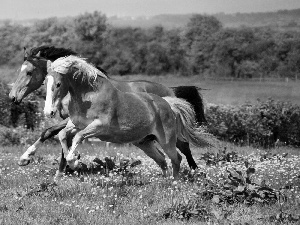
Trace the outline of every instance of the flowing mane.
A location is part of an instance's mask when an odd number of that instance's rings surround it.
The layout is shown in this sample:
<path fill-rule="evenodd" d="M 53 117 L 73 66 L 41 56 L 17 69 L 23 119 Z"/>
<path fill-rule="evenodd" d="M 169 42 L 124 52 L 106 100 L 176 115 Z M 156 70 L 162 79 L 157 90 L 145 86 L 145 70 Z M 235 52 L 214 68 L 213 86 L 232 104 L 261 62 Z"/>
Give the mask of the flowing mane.
<path fill-rule="evenodd" d="M 29 52 L 27 58 L 25 58 L 24 57 L 24 62 L 28 58 L 34 58 L 38 56 L 36 56 L 39 52 L 40 57 L 42 57 L 53 62 L 54 61 L 62 57 L 66 57 L 71 55 L 76 56 L 78 56 L 78 53 L 70 49 L 63 48 L 59 48 L 52 46 L 42 45 L 44 46 L 35 47 L 31 48 Z M 103 73 L 103 74 L 107 75 L 107 72 L 102 68 L 98 66 L 95 67 Z"/>
<path fill-rule="evenodd" d="M 87 62 L 85 58 L 77 57 L 79 56 L 69 55 L 71 56 L 63 57 L 59 58 L 52 63 L 51 65 L 51 69 L 59 73 L 64 74 L 68 73 L 69 69 L 73 69 L 73 68 L 77 70 L 73 75 L 76 80 L 79 77 L 81 77 L 82 81 L 87 80 L 89 84 L 93 86 L 94 81 L 98 78 L 96 77 L 101 77 L 107 79 L 108 79 L 108 76 L 100 70 L 91 64 Z"/>
<path fill-rule="evenodd" d="M 36 56 L 40 51 L 40 57 L 42 57 L 48 60 L 53 61 L 61 57 L 65 57 L 71 55 L 78 55 L 77 53 L 70 49 L 62 48 L 57 48 L 53 46 L 48 46 L 44 45 L 44 46 L 35 47 L 30 50 L 29 53 L 28 57 L 36 57 Z"/>

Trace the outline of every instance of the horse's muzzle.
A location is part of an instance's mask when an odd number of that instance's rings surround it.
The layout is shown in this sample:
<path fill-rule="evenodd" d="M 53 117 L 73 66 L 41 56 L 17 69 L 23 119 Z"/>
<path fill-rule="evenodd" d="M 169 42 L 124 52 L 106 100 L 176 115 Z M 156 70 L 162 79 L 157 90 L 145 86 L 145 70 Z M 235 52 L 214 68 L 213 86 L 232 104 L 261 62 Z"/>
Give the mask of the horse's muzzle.
<path fill-rule="evenodd" d="M 51 110 L 50 115 L 51 118 L 55 116 L 56 113 L 53 111 L 52 112 Z"/>
<path fill-rule="evenodd" d="M 13 103 L 17 105 L 21 103 L 20 99 L 19 101 L 15 96 L 9 96 L 9 97 Z"/>
<path fill-rule="evenodd" d="M 56 113 L 57 110 L 44 110 L 45 117 L 46 116 L 51 118 L 55 117 Z"/>

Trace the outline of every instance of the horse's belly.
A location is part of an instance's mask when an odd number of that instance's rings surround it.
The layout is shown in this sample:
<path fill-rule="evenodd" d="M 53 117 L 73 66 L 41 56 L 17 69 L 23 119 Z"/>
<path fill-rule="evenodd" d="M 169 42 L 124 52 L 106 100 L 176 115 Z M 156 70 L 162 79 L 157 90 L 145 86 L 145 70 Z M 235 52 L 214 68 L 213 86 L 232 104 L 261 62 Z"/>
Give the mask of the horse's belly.
<path fill-rule="evenodd" d="M 85 128 L 91 123 L 94 121 L 92 119 L 88 119 L 84 117 L 80 116 L 71 116 L 70 118 L 72 122 L 76 127 L 77 128 L 81 130 Z"/>
<path fill-rule="evenodd" d="M 115 143 L 128 143 L 137 142 L 143 139 L 148 135 L 152 133 L 150 130 L 151 129 L 137 130 L 125 130 L 127 131 L 121 130 L 112 130 L 110 127 L 105 133 L 101 133 L 96 135 L 100 140 Z"/>

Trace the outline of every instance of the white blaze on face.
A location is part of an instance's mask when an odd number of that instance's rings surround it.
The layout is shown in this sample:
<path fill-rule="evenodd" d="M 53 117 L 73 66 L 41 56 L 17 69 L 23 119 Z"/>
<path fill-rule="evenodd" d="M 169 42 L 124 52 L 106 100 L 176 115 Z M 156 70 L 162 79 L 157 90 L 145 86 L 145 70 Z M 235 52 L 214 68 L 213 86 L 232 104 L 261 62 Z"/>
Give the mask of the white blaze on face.
<path fill-rule="evenodd" d="M 52 110 L 53 110 L 52 106 L 52 102 L 53 94 L 52 87 L 54 82 L 54 78 L 51 76 L 47 76 L 47 87 L 46 98 L 44 110 L 44 114 L 47 116 L 49 116 L 50 115 Z"/>
<path fill-rule="evenodd" d="M 22 65 L 21 68 L 21 72 L 25 70 L 27 67 L 27 65 Z"/>

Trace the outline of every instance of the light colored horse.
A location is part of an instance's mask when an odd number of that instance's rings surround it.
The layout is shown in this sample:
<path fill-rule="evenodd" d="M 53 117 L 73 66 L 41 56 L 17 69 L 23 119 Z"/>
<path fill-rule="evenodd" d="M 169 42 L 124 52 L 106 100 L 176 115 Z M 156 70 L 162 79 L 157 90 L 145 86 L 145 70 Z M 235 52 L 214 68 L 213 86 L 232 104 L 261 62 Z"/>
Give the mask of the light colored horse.
<path fill-rule="evenodd" d="M 76 53 L 69 49 L 61 48 L 57 48 L 53 46 L 39 46 L 41 47 L 32 48 L 27 54 L 26 48 L 24 52 L 24 61 L 22 65 L 17 79 L 14 83 L 9 95 L 13 102 L 18 103 L 29 94 L 40 87 L 44 82 L 47 72 L 47 60 L 53 61 L 61 57 L 72 55 L 76 55 Z M 197 124 L 200 125 L 205 121 L 204 110 L 202 98 L 198 91 L 198 88 L 194 86 L 181 86 L 170 88 L 160 84 L 143 80 L 133 81 L 121 81 L 109 78 L 112 84 L 120 90 L 124 92 L 144 92 L 156 94 L 162 97 L 169 96 L 175 96 L 187 100 L 193 107 L 195 111 Z M 28 165 L 30 163 L 30 159 L 36 152 L 41 144 L 50 137 L 52 137 L 65 127 L 68 121 L 68 114 L 69 94 L 62 101 L 59 111 L 60 117 L 64 119 L 62 122 L 46 129 L 42 132 L 40 138 L 32 145 L 28 148 L 20 158 L 18 164 L 22 166 Z M 186 157 L 189 166 L 193 169 L 198 168 L 192 156 L 188 143 L 178 140 L 176 146 Z M 71 140 L 67 141 L 70 145 Z"/>
<path fill-rule="evenodd" d="M 54 116 L 58 109 L 63 98 L 70 92 L 69 114 L 70 119 L 67 125 L 60 133 L 61 136 L 66 136 L 71 132 L 77 133 L 73 139 L 71 148 L 66 158 L 67 162 L 71 169 L 77 168 L 78 162 L 75 150 L 80 142 L 86 138 L 92 137 L 96 137 L 104 141 L 119 143 L 132 143 L 142 150 L 160 166 L 165 176 L 166 174 L 167 166 L 164 155 L 156 146 L 154 142 L 157 142 L 171 160 L 173 169 L 173 177 L 177 178 L 179 172 L 181 157 L 176 150 L 176 145 L 177 139 L 184 142 L 190 142 L 197 146 L 202 146 L 207 143 L 201 136 L 201 130 L 196 128 L 195 117 L 194 111 L 189 103 L 182 99 L 171 97 L 166 97 L 162 98 L 157 95 L 139 92 L 123 92 L 117 89 L 112 82 L 107 76 L 83 59 L 75 56 L 68 56 L 57 60 L 52 63 L 48 61 L 47 92 L 44 113 L 49 116 Z M 65 139 L 61 138 L 63 150 L 68 152 L 68 147 Z"/>

